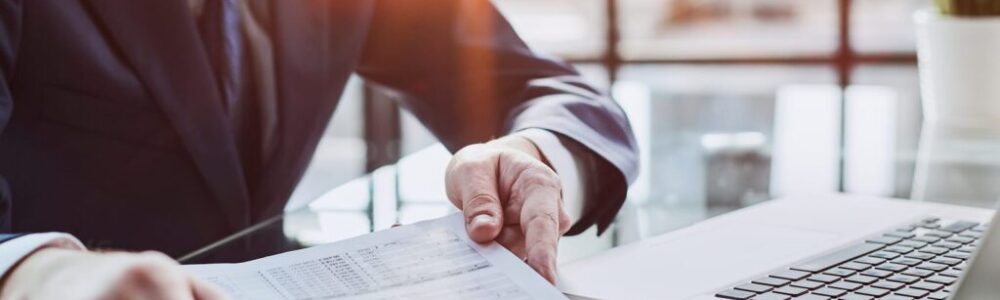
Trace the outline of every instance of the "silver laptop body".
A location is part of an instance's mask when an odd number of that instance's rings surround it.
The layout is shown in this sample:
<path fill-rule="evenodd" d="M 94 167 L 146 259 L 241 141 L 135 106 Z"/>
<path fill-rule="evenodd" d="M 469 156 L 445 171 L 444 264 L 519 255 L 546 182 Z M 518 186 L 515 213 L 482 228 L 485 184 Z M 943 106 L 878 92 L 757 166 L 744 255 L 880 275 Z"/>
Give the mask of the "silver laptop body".
<path fill-rule="evenodd" d="M 968 269 L 959 281 L 957 290 L 951 299 L 956 300 L 971 300 L 1000 299 L 1000 230 L 997 230 L 997 215 L 999 212 L 993 215 L 989 227 L 971 261 Z"/>

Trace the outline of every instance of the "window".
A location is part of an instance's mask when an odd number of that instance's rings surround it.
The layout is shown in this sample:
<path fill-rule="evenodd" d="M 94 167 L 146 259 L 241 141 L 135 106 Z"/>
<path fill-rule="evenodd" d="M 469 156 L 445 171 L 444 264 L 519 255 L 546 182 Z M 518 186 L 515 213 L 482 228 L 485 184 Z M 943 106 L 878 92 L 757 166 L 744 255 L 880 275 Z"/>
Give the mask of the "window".
<path fill-rule="evenodd" d="M 620 215 L 616 226 L 639 226 L 637 230 L 618 230 L 615 243 L 659 233 L 761 200 L 791 188 L 801 188 L 789 168 L 806 167 L 823 179 L 811 183 L 815 189 L 908 196 L 914 166 L 904 160 L 917 143 L 920 119 L 912 12 L 930 4 L 925 0 L 493 0 L 520 35 L 536 51 L 559 56 L 574 64 L 591 82 L 611 89 L 630 114 L 644 154 L 652 162 L 629 194 L 669 209 L 639 209 L 639 213 Z M 359 110 L 363 115 L 361 134 L 368 149 L 366 170 L 371 171 L 434 143 L 434 139 L 414 118 L 368 88 L 362 88 Z M 431 203 L 404 183 L 399 188 L 395 206 L 402 220 L 414 220 L 447 212 L 447 203 Z M 854 144 L 875 139 L 894 139 L 880 148 L 885 153 L 851 152 Z M 403 161 L 398 168 L 400 178 L 426 167 Z M 805 123 L 811 132 L 783 131 L 777 123 Z M 780 156 L 781 151 L 821 151 L 824 155 L 804 157 Z M 873 124 L 885 130 L 859 130 L 857 124 Z M 896 157 L 890 164 L 883 164 L 885 155 Z M 814 139 L 801 143 L 800 135 Z M 871 111 L 885 112 L 887 119 Z"/>
<path fill-rule="evenodd" d="M 620 22 L 621 38 L 619 50 L 626 59 L 686 58 L 719 58 L 814 55 L 827 55 L 836 50 L 836 3 L 831 0 L 740 0 L 621 0 L 619 5 L 622 17 Z"/>

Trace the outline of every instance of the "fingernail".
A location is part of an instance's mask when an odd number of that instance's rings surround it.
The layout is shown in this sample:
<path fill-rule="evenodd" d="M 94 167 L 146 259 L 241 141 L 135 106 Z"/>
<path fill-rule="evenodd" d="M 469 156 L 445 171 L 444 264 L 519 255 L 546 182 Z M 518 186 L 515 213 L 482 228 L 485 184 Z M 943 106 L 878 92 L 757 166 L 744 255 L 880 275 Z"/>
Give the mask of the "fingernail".
<path fill-rule="evenodd" d="M 475 227 L 481 225 L 488 225 L 493 224 L 495 223 L 495 219 L 491 216 L 486 214 L 482 214 L 474 217 L 470 223 L 471 226 Z"/>

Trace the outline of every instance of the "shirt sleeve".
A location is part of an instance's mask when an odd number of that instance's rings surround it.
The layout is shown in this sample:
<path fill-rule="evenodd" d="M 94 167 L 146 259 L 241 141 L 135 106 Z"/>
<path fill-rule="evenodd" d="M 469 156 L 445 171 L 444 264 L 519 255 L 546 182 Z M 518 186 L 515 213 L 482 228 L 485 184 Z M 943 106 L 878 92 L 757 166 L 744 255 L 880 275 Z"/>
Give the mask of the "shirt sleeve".
<path fill-rule="evenodd" d="M 625 201 L 628 182 L 623 173 L 614 165 L 590 149 L 571 138 L 550 130 L 538 128 L 528 128 L 511 133 L 527 138 L 533 142 L 554 170 L 559 174 L 563 188 L 564 209 L 576 221 L 565 235 L 575 235 L 581 233 L 591 226 L 596 225 L 598 236 L 607 230 Z"/>
<path fill-rule="evenodd" d="M 534 143 L 541 153 L 549 163 L 550 167 L 559 175 L 562 186 L 562 194 L 566 212 L 571 216 L 572 220 L 579 220 L 583 211 L 583 195 L 582 184 L 584 181 L 580 172 L 581 167 L 568 148 L 563 145 L 556 134 L 543 129 L 531 128 L 519 131 L 514 134 L 528 139 Z"/>
<path fill-rule="evenodd" d="M 29 234 L 17 236 L 5 240 L 0 236 L 0 278 L 6 277 L 7 273 L 15 266 L 26 257 L 35 251 L 42 248 L 51 247 L 70 249 L 84 250 L 85 248 L 77 239 L 70 235 L 65 233 L 50 232 L 46 233 Z"/>

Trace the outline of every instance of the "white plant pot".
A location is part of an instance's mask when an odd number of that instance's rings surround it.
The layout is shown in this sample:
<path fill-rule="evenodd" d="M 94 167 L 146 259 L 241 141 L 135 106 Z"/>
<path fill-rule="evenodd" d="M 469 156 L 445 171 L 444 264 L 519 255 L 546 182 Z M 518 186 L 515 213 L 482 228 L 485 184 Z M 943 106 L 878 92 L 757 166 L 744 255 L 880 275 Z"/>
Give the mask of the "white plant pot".
<path fill-rule="evenodd" d="M 1000 17 L 959 17 L 942 15 L 937 10 L 927 9 L 916 12 L 914 17 L 917 30 L 917 46 L 925 122 L 932 124 L 967 127 L 1000 127 Z"/>

